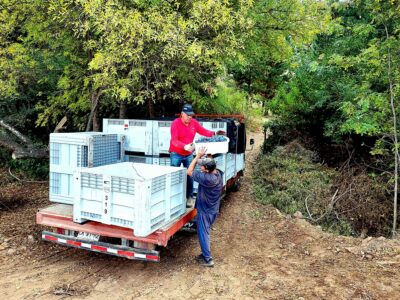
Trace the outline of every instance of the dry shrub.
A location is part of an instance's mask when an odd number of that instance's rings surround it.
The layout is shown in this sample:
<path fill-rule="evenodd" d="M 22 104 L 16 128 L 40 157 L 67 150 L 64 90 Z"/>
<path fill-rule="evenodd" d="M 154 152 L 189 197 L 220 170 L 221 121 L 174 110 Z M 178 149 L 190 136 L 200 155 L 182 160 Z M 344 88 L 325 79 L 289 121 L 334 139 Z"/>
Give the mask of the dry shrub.
<path fill-rule="evenodd" d="M 335 175 L 335 171 L 327 168 L 320 164 L 314 162 L 317 157 L 315 153 L 306 149 L 296 140 L 282 147 L 278 147 L 269 155 L 261 155 L 258 160 L 258 164 L 253 177 L 256 196 L 260 202 L 271 204 L 286 213 L 291 214 L 297 211 L 306 212 L 305 200 L 310 198 L 317 199 L 330 197 L 333 179 Z M 314 213 L 320 214 L 323 210 L 318 201 L 310 201 Z"/>
<path fill-rule="evenodd" d="M 297 211 L 301 211 L 303 216 L 315 224 L 319 224 L 326 230 L 340 234 L 349 235 L 358 235 L 362 234 L 375 235 L 388 235 L 390 231 L 392 207 L 392 202 L 387 183 L 382 177 L 371 177 L 364 168 L 351 168 L 347 163 L 346 168 L 342 168 L 338 171 L 316 162 L 319 157 L 313 152 L 306 149 L 296 140 L 282 147 L 278 147 L 271 153 L 267 155 L 260 155 L 257 166 L 253 174 L 254 190 L 258 201 L 267 204 L 271 204 L 287 214 L 292 214 Z"/>
<path fill-rule="evenodd" d="M 373 235 L 377 236 L 382 235 L 388 235 L 390 231 L 392 215 L 392 201 L 391 196 L 388 190 L 388 183 L 381 177 L 373 177 L 369 175 L 365 169 L 355 168 L 349 168 L 337 178 L 335 185 L 338 190 L 338 195 L 344 195 L 335 204 L 334 210 L 338 219 L 343 219 L 350 223 L 355 233 Z"/>

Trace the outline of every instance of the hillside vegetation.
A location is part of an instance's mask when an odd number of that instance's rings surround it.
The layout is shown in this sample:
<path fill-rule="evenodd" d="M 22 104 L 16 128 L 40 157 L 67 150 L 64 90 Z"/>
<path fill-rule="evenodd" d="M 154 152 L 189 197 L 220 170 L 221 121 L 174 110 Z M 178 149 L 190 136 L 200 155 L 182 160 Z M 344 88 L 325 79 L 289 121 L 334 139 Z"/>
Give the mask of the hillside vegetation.
<path fill-rule="evenodd" d="M 382 0 L 325 1 L 303 0 L 234 0 L 222 1 L 101 0 L 29 1 L 5 0 L 0 3 L 0 130 L 1 163 L 7 169 L 39 178 L 46 176 L 46 167 L 48 135 L 55 130 L 74 131 L 101 130 L 101 118 L 137 118 L 174 117 L 184 102 L 191 102 L 199 113 L 240 113 L 245 115 L 249 129 L 256 129 L 265 117 L 270 121 L 265 126 L 273 133 L 263 146 L 264 157 L 260 157 L 260 181 L 256 190 L 262 202 L 272 203 L 290 213 L 297 209 L 312 222 L 325 224 L 339 233 L 396 235 L 398 226 L 398 116 L 400 48 L 400 4 L 396 1 Z M 275 148 L 289 143 L 305 149 L 294 153 L 285 148 Z M 279 176 L 273 179 L 267 171 L 272 168 Z M 22 161 L 26 157 L 40 160 Z M 11 155 L 20 162 L 11 161 Z M 295 175 L 297 169 L 305 170 Z"/>

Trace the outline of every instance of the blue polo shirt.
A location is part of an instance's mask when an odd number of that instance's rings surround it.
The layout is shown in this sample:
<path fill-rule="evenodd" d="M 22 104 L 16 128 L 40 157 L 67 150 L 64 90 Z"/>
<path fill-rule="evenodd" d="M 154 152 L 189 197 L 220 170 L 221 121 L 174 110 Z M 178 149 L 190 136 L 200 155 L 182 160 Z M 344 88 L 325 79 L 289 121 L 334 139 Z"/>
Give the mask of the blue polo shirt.
<path fill-rule="evenodd" d="M 215 214 L 219 212 L 220 200 L 223 184 L 222 173 L 218 169 L 216 173 L 208 173 L 195 170 L 192 174 L 193 180 L 199 183 L 198 191 L 196 199 L 195 206 L 199 213 L 208 214 Z"/>

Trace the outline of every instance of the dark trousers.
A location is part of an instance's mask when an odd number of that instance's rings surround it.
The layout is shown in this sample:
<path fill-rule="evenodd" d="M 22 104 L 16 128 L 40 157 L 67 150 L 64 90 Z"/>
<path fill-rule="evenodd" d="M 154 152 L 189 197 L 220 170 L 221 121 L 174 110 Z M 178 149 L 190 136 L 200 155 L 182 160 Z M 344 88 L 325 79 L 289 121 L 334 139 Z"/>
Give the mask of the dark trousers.
<path fill-rule="evenodd" d="M 198 212 L 197 217 L 197 231 L 199 242 L 204 259 L 208 262 L 212 258 L 210 248 L 210 231 L 211 225 L 215 222 L 217 215 L 217 213 L 213 214 L 205 214 Z"/>

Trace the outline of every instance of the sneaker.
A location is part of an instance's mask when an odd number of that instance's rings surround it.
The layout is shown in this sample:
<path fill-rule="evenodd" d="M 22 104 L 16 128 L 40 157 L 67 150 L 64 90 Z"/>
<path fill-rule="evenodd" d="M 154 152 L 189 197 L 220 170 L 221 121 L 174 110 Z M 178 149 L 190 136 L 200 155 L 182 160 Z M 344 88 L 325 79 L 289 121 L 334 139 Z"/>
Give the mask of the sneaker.
<path fill-rule="evenodd" d="M 199 256 L 198 254 L 195 258 L 195 260 L 199 263 L 203 262 L 204 261 L 204 257 L 201 253 Z"/>
<path fill-rule="evenodd" d="M 192 197 L 188 197 L 186 203 L 186 207 L 189 208 L 193 208 L 195 203 L 195 199 Z"/>
<path fill-rule="evenodd" d="M 200 265 L 207 267 L 214 267 L 214 263 L 213 259 L 211 259 L 208 261 L 206 261 L 203 257 L 202 261 L 199 262 Z"/>

